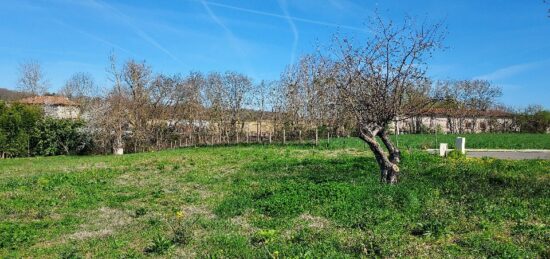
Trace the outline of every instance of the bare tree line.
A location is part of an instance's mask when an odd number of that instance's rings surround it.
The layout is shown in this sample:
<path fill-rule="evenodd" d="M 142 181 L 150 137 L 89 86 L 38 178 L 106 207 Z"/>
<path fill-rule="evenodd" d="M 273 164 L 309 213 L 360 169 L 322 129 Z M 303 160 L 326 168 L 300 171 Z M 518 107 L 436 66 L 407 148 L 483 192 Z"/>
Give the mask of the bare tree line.
<path fill-rule="evenodd" d="M 298 139 L 315 129 L 321 130 L 321 135 L 357 135 L 357 114 L 353 110 L 362 105 L 378 116 L 384 113 L 379 109 L 390 109 L 392 114 L 400 113 L 394 120 L 423 115 L 420 111 L 430 110 L 424 105 L 434 100 L 434 89 L 438 89 L 440 98 L 436 107 L 445 108 L 452 133 L 467 132 L 475 123 L 466 123 L 466 118 L 477 120 L 485 111 L 496 108 L 495 99 L 502 94 L 499 88 L 484 80 L 460 80 L 431 82 L 429 78 L 414 75 L 415 81 L 392 91 L 409 99 L 400 108 L 395 105 L 395 96 L 388 100 L 378 92 L 360 92 L 361 87 L 383 72 L 381 66 L 373 63 L 382 61 L 367 56 L 366 50 L 351 48 L 351 42 L 337 34 L 323 56 L 318 53 L 305 55 L 297 62 L 288 66 L 278 81 L 254 83 L 251 78 L 236 72 L 212 73 L 191 72 L 187 76 L 154 74 L 151 67 L 144 62 L 128 61 L 121 65 L 112 54 L 107 72 L 111 84 L 103 95 L 97 95 L 99 88 L 89 73 L 77 73 L 70 77 L 58 93 L 79 102 L 92 132 L 101 135 L 99 142 L 105 151 L 108 146 L 134 151 L 157 147 L 169 139 L 179 139 L 186 133 L 218 134 L 218 140 L 222 138 L 234 141 L 244 132 L 245 122 L 255 121 L 256 135 L 266 135 L 266 123 L 274 131 L 286 131 L 289 139 L 294 138 Z M 21 65 L 20 74 L 21 90 L 37 94 L 46 92 L 47 84 L 40 63 L 33 61 Z M 383 50 L 389 53 L 400 53 L 402 49 L 383 49 L 370 41 L 367 45 L 379 58 Z M 345 71 L 355 65 L 361 66 L 363 70 Z M 394 62 L 392 55 L 386 55 L 386 62 Z M 406 64 L 395 64 L 396 67 L 404 68 Z M 382 21 L 378 20 L 377 26 L 382 26 Z M 362 95 L 365 100 L 355 100 Z M 387 34 L 387 39 L 396 36 Z M 387 83 L 397 82 L 394 78 Z M 390 43 L 398 43 L 395 38 Z M 337 61 L 337 57 L 346 62 Z"/>
<path fill-rule="evenodd" d="M 114 55 L 110 56 L 107 71 L 110 83 L 103 95 L 93 95 L 97 88 L 90 74 L 79 73 L 72 76 L 59 93 L 80 101 L 89 132 L 94 136 L 95 146 L 103 152 L 125 150 L 133 152 L 165 148 L 167 143 L 231 143 L 248 141 L 251 136 L 257 140 L 268 135 L 269 139 L 301 139 L 323 136 L 355 135 L 362 139 L 374 153 L 381 170 L 381 181 L 389 183 L 398 182 L 399 173 L 400 151 L 389 137 L 391 124 L 397 121 L 421 116 L 436 108 L 448 109 L 448 120 L 454 132 L 464 132 L 469 126 L 463 118 L 479 119 L 483 112 L 496 108 L 496 100 L 501 94 L 500 88 L 484 80 L 439 81 L 434 83 L 426 73 L 428 60 L 434 52 L 442 47 L 445 31 L 442 24 L 418 24 L 410 18 L 398 24 L 375 16 L 370 25 L 371 34 L 364 39 L 358 40 L 348 35 L 336 34 L 331 42 L 316 52 L 302 56 L 297 62 L 288 66 L 277 81 L 255 83 L 249 76 L 234 71 L 167 75 L 157 73 L 144 61 L 129 60 L 121 64 Z M 43 93 L 46 85 L 40 65 L 21 65 L 20 85 L 23 90 L 37 94 Z"/>

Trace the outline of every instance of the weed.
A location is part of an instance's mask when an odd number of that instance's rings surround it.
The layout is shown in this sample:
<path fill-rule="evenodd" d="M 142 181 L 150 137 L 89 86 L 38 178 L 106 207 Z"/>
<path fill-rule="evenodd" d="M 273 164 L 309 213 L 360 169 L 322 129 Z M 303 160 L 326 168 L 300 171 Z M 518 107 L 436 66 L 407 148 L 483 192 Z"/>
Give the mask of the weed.
<path fill-rule="evenodd" d="M 141 208 L 136 209 L 134 215 L 137 218 L 143 216 L 147 213 L 147 209 L 143 207 L 139 207 Z"/>
<path fill-rule="evenodd" d="M 172 240 L 168 239 L 163 236 L 159 234 L 157 234 L 153 239 L 150 245 L 145 248 L 145 252 L 147 253 L 160 254 L 160 255 L 164 254 L 170 249 L 174 246 Z"/>
<path fill-rule="evenodd" d="M 277 231 L 273 229 L 269 229 L 265 230 L 262 229 L 262 230 L 257 231 L 252 238 L 252 242 L 259 245 L 264 245 L 273 242 L 277 237 Z"/>
<path fill-rule="evenodd" d="M 59 256 L 60 258 L 65 259 L 75 259 L 84 258 L 77 252 L 79 251 L 74 248 L 70 248 L 62 252 Z"/>
<path fill-rule="evenodd" d="M 173 236 L 172 240 L 174 244 L 182 245 L 186 245 L 192 240 L 193 236 L 193 229 L 195 224 L 199 218 L 196 216 L 192 217 L 188 217 L 181 211 L 177 211 L 175 218 L 169 221 L 170 228 Z"/>
<path fill-rule="evenodd" d="M 466 157 L 466 155 L 461 152 L 457 150 L 451 150 L 447 155 L 448 158 L 458 160 L 465 159 Z"/>

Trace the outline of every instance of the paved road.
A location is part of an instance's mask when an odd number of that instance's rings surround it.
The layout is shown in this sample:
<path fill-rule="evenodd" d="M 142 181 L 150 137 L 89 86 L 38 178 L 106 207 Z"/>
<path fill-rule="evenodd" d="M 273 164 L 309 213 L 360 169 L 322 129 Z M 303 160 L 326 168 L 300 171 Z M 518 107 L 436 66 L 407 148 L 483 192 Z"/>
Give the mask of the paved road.
<path fill-rule="evenodd" d="M 545 159 L 550 160 L 550 152 L 540 151 L 515 151 L 510 150 L 510 151 L 467 151 L 467 157 L 474 157 L 479 158 L 484 157 L 488 157 L 500 159 L 516 160 L 531 159 Z"/>

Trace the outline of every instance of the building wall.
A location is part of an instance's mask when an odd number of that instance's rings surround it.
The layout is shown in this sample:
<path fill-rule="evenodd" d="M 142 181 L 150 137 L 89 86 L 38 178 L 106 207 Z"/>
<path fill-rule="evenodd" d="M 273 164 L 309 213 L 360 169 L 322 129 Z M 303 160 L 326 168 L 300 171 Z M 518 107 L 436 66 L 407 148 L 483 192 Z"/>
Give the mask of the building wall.
<path fill-rule="evenodd" d="M 431 132 L 438 131 L 442 133 L 471 133 L 492 132 L 515 131 L 518 130 L 513 127 L 513 120 L 510 118 L 479 118 L 475 119 L 471 118 L 458 118 L 436 117 L 431 117 L 426 116 L 422 117 L 415 117 L 397 121 L 397 129 L 399 133 L 408 133 Z M 392 131 L 396 130 L 395 122 L 390 124 L 390 128 Z"/>
<path fill-rule="evenodd" d="M 80 109 L 78 107 L 74 106 L 70 106 L 50 105 L 44 105 L 43 108 L 45 116 L 46 116 L 58 119 L 74 119 L 78 118 L 80 113 Z"/>

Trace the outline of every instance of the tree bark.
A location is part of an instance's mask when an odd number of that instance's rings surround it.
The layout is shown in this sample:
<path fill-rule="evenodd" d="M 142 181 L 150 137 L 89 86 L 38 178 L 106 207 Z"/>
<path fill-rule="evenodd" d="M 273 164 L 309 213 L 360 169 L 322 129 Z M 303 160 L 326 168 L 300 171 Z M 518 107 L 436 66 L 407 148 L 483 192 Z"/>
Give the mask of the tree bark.
<path fill-rule="evenodd" d="M 391 162 L 395 164 L 399 164 L 401 160 L 401 154 L 399 149 L 392 143 L 386 130 L 381 130 L 378 135 L 381 139 L 388 150 L 390 154 L 389 158 Z"/>
<path fill-rule="evenodd" d="M 375 138 L 377 134 L 373 134 L 369 132 L 365 132 L 361 130 L 359 135 L 362 140 L 366 142 L 371 150 L 374 154 L 377 162 L 380 168 L 381 172 L 380 178 L 381 182 L 389 184 L 395 184 L 398 182 L 399 174 L 399 169 L 398 164 L 391 161 Z"/>

